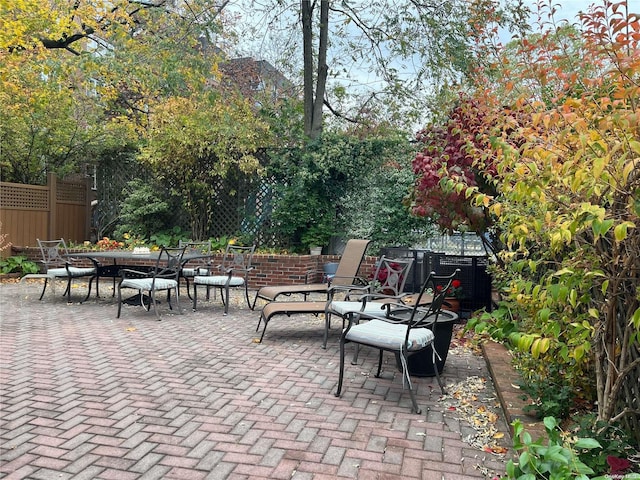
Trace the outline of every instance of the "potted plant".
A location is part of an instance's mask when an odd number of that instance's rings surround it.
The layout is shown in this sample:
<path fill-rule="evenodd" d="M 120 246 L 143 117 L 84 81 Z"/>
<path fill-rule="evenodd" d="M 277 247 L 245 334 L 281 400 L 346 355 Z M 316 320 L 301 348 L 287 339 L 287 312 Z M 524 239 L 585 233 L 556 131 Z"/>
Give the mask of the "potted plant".
<path fill-rule="evenodd" d="M 323 225 L 311 226 L 302 236 L 301 239 L 302 244 L 306 246 L 309 250 L 311 255 L 321 255 L 323 246 L 328 245 L 332 233 L 330 229 L 325 229 Z"/>

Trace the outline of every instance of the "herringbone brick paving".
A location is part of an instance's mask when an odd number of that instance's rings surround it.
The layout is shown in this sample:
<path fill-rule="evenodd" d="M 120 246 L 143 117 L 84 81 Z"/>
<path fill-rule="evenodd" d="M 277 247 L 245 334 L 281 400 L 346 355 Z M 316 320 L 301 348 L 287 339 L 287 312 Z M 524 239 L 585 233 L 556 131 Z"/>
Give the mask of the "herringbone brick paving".
<path fill-rule="evenodd" d="M 247 478 L 304 479 L 354 478 L 361 479 L 473 479 L 504 472 L 507 456 L 489 454 L 463 440 L 473 435 L 474 428 L 443 402 L 434 378 L 415 378 L 422 415 L 411 414 L 409 393 L 403 390 L 400 374 L 388 363 L 381 379 L 374 378 L 377 354 L 362 349 L 357 367 L 347 363 L 344 395 L 336 399 L 339 327 L 333 328 L 327 350 L 321 348 L 322 320 L 312 316 L 281 317 L 273 319 L 261 344 L 255 331 L 259 314 L 248 309 L 238 293 L 226 317 L 218 299 L 202 303 L 196 313 L 183 298 L 184 316 L 171 313 L 163 302 L 161 323 L 140 307 L 124 307 L 122 317 L 116 320 L 116 305 L 107 287 L 102 290 L 103 298 L 68 305 L 59 292 L 48 291 L 43 301 L 37 301 L 41 283 L 0 284 L 0 433 L 2 442 L 0 479 L 242 479 Z M 450 384 L 473 375 L 489 376 L 483 358 L 468 352 L 454 352 L 448 357 L 443 379 Z M 486 401 L 495 402 L 490 381 Z M 73 292 L 73 300 L 81 299 L 83 286 Z M 507 426 L 499 421 L 500 431 L 508 436 Z"/>

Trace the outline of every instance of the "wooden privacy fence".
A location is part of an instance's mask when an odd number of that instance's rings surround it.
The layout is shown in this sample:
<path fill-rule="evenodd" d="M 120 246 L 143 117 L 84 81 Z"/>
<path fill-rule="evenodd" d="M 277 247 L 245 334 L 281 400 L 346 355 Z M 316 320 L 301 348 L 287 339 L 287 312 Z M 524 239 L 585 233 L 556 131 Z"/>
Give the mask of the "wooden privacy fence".
<path fill-rule="evenodd" d="M 53 173 L 47 176 L 47 186 L 42 186 L 0 182 L 0 211 L 1 233 L 5 236 L 4 243 L 9 242 L 14 246 L 33 246 L 37 244 L 36 239 L 52 239 L 63 238 L 68 242 L 80 243 L 89 239 L 91 215 L 91 193 L 89 179 L 59 180 Z M 2 250 L 3 256 L 11 255 L 11 249 Z"/>

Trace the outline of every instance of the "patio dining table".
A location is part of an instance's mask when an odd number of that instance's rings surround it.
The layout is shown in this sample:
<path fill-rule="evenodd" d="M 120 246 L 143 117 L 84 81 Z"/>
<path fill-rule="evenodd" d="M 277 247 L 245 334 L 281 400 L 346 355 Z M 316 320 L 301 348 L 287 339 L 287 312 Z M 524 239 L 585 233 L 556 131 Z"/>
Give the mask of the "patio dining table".
<path fill-rule="evenodd" d="M 69 257 L 90 259 L 96 266 L 96 297 L 99 297 L 99 281 L 101 277 L 113 279 L 114 295 L 116 278 L 120 278 L 120 271 L 123 269 L 132 269 L 140 271 L 150 271 L 154 266 L 161 251 L 153 251 L 141 253 L 130 250 L 107 250 L 105 251 L 91 251 L 70 253 Z M 192 260 L 206 258 L 212 256 L 191 252 L 186 252 L 183 256 L 182 268 L 188 262 Z M 145 265 L 138 263 L 132 263 L 131 260 L 145 261 L 149 261 L 149 265 Z M 110 260 L 111 264 L 102 264 L 106 260 Z"/>

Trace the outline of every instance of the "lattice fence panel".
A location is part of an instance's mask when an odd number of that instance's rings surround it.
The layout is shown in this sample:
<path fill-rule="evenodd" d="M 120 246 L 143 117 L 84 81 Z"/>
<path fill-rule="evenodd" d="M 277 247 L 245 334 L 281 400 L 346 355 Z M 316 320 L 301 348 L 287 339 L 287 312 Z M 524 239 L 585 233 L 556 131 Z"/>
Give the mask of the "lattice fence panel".
<path fill-rule="evenodd" d="M 98 202 L 93 212 L 92 219 L 92 230 L 97 239 L 111 235 L 116 226 L 120 214 L 123 192 L 128 182 L 137 178 L 148 179 L 149 175 L 137 162 L 126 154 L 117 154 L 101 161 L 96 181 Z"/>
<path fill-rule="evenodd" d="M 59 181 L 57 190 L 56 191 L 56 201 L 63 203 L 71 203 L 81 205 L 86 205 L 87 201 L 87 187 L 86 183 L 71 182 L 65 181 Z"/>
<path fill-rule="evenodd" d="M 236 171 L 224 179 L 218 179 L 214 186 L 217 194 L 210 199 L 213 206 L 213 217 L 208 226 L 207 237 L 233 236 L 239 234 L 245 234 L 254 238 L 256 243 L 263 246 L 277 246 L 277 239 L 269 235 L 272 188 L 275 180 L 262 178 L 256 175 L 246 175 Z M 150 179 L 150 175 L 134 160 L 125 156 L 120 156 L 101 162 L 97 180 L 98 204 L 94 210 L 92 224 L 96 238 L 111 234 L 117 225 L 122 199 L 122 193 L 126 186 L 127 182 L 135 178 Z M 173 224 L 185 227 L 185 212 L 177 211 Z"/>
<path fill-rule="evenodd" d="M 7 183 L 2 183 L 2 187 L 0 190 L 0 204 L 4 208 L 8 208 L 30 210 L 49 210 L 49 190 L 47 187 Z"/>
<path fill-rule="evenodd" d="M 216 187 L 217 195 L 211 200 L 214 205 L 214 211 L 213 218 L 209 226 L 209 235 L 215 237 L 235 235 L 239 233 L 249 235 L 260 241 L 265 227 L 265 221 L 270 209 L 268 198 L 270 190 L 269 182 L 257 176 L 249 176 L 236 173 L 218 181 Z"/>

